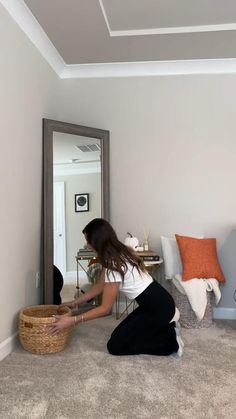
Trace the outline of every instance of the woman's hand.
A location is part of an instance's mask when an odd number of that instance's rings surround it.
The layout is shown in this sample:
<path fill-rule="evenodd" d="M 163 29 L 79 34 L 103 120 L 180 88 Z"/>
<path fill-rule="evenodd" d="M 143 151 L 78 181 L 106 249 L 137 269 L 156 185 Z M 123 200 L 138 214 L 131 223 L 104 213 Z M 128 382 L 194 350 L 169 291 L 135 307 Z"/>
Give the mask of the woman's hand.
<path fill-rule="evenodd" d="M 63 315 L 58 315 L 54 316 L 56 320 L 56 322 L 49 326 L 48 327 L 49 334 L 54 335 L 55 335 L 64 329 L 71 327 L 74 325 L 74 318 L 73 316 Z"/>

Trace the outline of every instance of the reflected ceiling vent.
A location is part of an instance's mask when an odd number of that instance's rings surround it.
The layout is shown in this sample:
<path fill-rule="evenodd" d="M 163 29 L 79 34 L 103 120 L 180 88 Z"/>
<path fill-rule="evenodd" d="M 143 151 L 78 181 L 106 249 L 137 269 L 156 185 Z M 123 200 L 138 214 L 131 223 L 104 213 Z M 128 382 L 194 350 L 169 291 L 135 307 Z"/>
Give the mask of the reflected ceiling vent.
<path fill-rule="evenodd" d="M 76 158 L 72 158 L 71 161 L 71 163 L 79 163 L 80 161 L 80 159 Z"/>
<path fill-rule="evenodd" d="M 96 144 L 84 145 L 76 145 L 76 148 L 83 152 L 95 152 L 100 151 L 100 145 L 95 143 Z"/>

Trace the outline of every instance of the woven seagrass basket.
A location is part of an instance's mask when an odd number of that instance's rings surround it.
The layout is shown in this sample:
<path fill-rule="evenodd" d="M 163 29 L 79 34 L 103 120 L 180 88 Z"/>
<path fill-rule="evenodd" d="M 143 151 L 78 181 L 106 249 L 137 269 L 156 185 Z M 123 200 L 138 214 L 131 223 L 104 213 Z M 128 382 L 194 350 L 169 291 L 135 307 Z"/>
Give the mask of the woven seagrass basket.
<path fill-rule="evenodd" d="M 19 319 L 19 335 L 20 341 L 24 349 L 32 353 L 39 354 L 47 354 L 59 352 L 65 349 L 71 337 L 73 328 L 67 328 L 52 336 L 48 332 L 48 326 L 54 323 L 55 321 L 54 315 L 71 315 L 71 310 L 67 307 L 60 307 L 56 305 L 38 305 L 36 306 L 30 306 L 25 308 L 20 312 Z"/>
<path fill-rule="evenodd" d="M 180 317 L 179 321 L 181 326 L 185 328 L 206 328 L 211 326 L 213 321 L 212 320 L 213 315 L 212 298 L 212 292 L 207 292 L 207 304 L 204 316 L 200 322 L 197 318 L 196 315 L 192 309 L 188 299 L 186 295 L 182 294 L 171 281 L 170 286 L 170 292 L 175 302 L 176 306 L 180 312 Z"/>

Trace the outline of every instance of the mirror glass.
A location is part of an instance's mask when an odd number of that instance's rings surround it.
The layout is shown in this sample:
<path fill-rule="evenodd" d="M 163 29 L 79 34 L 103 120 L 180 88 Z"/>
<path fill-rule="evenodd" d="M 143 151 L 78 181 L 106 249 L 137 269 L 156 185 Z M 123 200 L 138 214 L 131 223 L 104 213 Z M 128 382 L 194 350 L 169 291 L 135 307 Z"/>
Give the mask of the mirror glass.
<path fill-rule="evenodd" d="M 89 138 L 75 135 L 53 132 L 53 183 L 54 195 L 53 199 L 54 243 L 54 254 L 53 261 L 65 278 L 66 273 L 75 272 L 75 256 L 78 250 L 84 247 L 84 237 L 81 231 L 85 225 L 94 218 L 101 217 L 101 171 L 100 140 L 95 138 Z"/>
<path fill-rule="evenodd" d="M 97 217 L 109 218 L 108 152 L 109 142 L 109 131 L 49 120 L 44 120 L 44 218 L 43 241 L 43 265 L 42 269 L 44 274 L 43 289 L 43 302 L 47 304 L 53 303 L 54 288 L 53 283 L 53 265 L 58 268 L 64 278 L 64 286 L 67 282 L 74 283 L 74 293 L 76 289 L 76 273 L 77 269 L 76 256 L 79 249 L 83 248 L 85 243 L 82 230 L 88 222 Z M 85 260 L 82 264 L 86 270 Z"/>

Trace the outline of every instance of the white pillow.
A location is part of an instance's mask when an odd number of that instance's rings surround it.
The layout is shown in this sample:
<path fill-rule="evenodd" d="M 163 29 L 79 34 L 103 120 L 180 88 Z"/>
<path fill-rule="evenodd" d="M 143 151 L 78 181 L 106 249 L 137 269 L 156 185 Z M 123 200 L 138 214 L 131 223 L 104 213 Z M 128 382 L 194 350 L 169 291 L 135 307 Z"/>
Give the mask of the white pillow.
<path fill-rule="evenodd" d="M 175 238 L 173 237 L 169 237 L 161 236 L 161 243 L 164 263 L 165 277 L 168 279 L 172 279 L 175 275 L 182 274 L 183 269 L 181 259 L 177 242 Z M 199 239 L 203 239 L 205 237 L 203 236 L 197 237 L 195 236 L 191 236 Z"/>
<path fill-rule="evenodd" d="M 169 237 L 161 236 L 161 243 L 164 262 L 165 278 L 169 279 L 173 278 L 176 274 L 181 274 L 183 269 L 178 246 L 176 239 L 172 237 Z"/>

